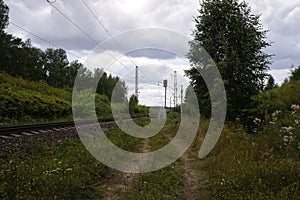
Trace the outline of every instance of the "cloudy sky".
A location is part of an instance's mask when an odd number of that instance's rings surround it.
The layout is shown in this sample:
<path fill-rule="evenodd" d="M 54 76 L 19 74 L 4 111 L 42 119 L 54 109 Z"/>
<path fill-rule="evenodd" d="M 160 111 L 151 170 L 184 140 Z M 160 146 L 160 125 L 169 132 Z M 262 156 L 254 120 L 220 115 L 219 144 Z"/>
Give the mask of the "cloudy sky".
<path fill-rule="evenodd" d="M 193 17 L 198 15 L 196 10 L 200 8 L 198 0 L 121 0 L 117 1 L 99 0 L 52 0 L 53 5 L 44 0 L 3 0 L 10 8 L 10 19 L 11 23 L 7 29 L 8 32 L 24 39 L 31 38 L 34 45 L 43 49 L 61 47 L 68 52 L 69 60 L 78 59 L 82 62 L 92 60 L 98 64 L 101 60 L 93 60 L 90 56 L 96 50 L 101 53 L 100 49 L 104 50 L 99 43 L 105 42 L 110 43 L 105 48 L 114 59 L 114 63 L 108 66 L 102 66 L 109 72 L 122 77 L 126 82 L 129 88 L 129 94 L 133 93 L 134 87 L 134 73 L 135 65 L 140 65 L 139 78 L 140 100 L 143 104 L 152 105 L 162 105 L 164 90 L 161 83 L 165 78 L 169 81 L 168 96 L 174 94 L 174 69 L 178 74 L 178 94 L 180 94 L 180 85 L 186 86 L 188 81 L 183 76 L 183 69 L 188 69 L 188 62 L 181 56 L 170 52 L 179 47 L 172 45 L 176 41 L 166 41 L 164 37 L 156 36 L 150 40 L 158 44 L 165 43 L 165 50 L 143 49 L 132 51 L 134 36 L 128 35 L 119 40 L 117 45 L 111 36 L 122 38 L 123 34 L 133 30 L 151 27 L 172 30 L 189 37 L 194 26 Z M 288 74 L 290 66 L 300 64 L 300 25 L 300 1 L 267 0 L 247 0 L 252 9 L 252 13 L 261 15 L 261 21 L 265 29 L 269 30 L 267 41 L 273 42 L 272 46 L 266 49 L 266 53 L 275 54 L 270 72 L 275 78 L 276 82 L 281 83 Z M 138 47 L 152 47 L 147 41 L 148 37 L 142 38 L 140 33 Z M 50 42 L 50 44 L 13 25 L 12 22 Z M 82 31 L 78 30 L 65 16 L 74 22 Z M 87 4 L 93 12 L 92 14 L 86 6 Z M 97 16 L 98 20 L 94 17 L 93 13 Z"/>

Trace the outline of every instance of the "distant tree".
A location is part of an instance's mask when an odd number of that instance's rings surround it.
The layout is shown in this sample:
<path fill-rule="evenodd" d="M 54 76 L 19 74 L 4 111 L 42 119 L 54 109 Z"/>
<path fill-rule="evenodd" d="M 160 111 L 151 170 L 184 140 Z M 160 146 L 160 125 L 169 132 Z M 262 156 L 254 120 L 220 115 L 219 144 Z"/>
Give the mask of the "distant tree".
<path fill-rule="evenodd" d="M 264 89 L 265 91 L 273 89 L 279 86 L 275 83 L 275 82 L 274 78 L 270 75 L 266 85 Z"/>
<path fill-rule="evenodd" d="M 108 96 L 106 92 L 108 91 L 106 90 L 107 84 L 107 73 L 102 69 L 100 69 L 98 68 L 94 70 L 95 77 L 100 77 L 97 87 L 97 93 L 102 94 L 106 94 L 104 95 Z"/>
<path fill-rule="evenodd" d="M 129 102 L 129 110 L 130 114 L 135 114 L 136 112 L 136 108 L 138 104 L 138 100 L 137 95 L 136 97 L 133 93 L 130 97 Z"/>
<path fill-rule="evenodd" d="M 291 70 L 290 68 L 290 73 L 289 80 L 291 81 L 295 81 L 300 80 L 300 65 L 297 67 L 295 68 L 292 64 Z"/>
<path fill-rule="evenodd" d="M 288 82 L 289 84 L 289 79 L 287 78 L 285 78 L 282 84 L 283 85 L 287 84 Z"/>
<path fill-rule="evenodd" d="M 198 100 L 196 96 L 195 95 L 195 91 L 192 85 L 189 85 L 186 89 L 185 93 L 184 102 L 183 108 L 185 109 L 185 113 L 194 114 L 198 110 L 196 106 L 197 106 L 198 102 Z M 201 110 L 201 112 L 206 112 L 206 113 L 209 111 L 205 110 L 206 111 Z M 207 109 L 207 107 L 203 107 L 203 109 Z"/>
<path fill-rule="evenodd" d="M 61 49 L 54 49 L 48 48 L 45 52 L 45 63 L 46 81 L 48 84 L 54 87 L 66 87 L 67 85 L 66 75 L 69 62 L 67 58 L 67 56 L 65 50 Z"/>
<path fill-rule="evenodd" d="M 186 89 L 185 93 L 184 102 L 187 103 L 192 103 L 197 101 L 198 100 L 194 98 L 196 98 L 195 95 L 192 94 L 195 93 L 194 89 L 190 84 Z"/>
<path fill-rule="evenodd" d="M 114 82 L 113 80 L 114 84 L 114 85 L 111 91 L 115 92 L 114 93 L 114 102 L 117 103 L 128 103 L 128 100 L 126 96 L 127 96 L 127 88 L 125 82 L 119 79 L 119 77 L 115 77 Z"/>
<path fill-rule="evenodd" d="M 84 67 L 82 63 L 78 63 L 80 62 L 77 60 L 75 60 L 71 62 L 66 68 L 66 79 L 65 83 L 66 87 L 72 88 L 74 84 L 76 78 L 79 70 L 80 69 Z"/>
<path fill-rule="evenodd" d="M 190 42 L 190 50 L 187 56 L 192 64 L 192 68 L 186 71 L 187 76 L 190 78 L 198 97 L 201 110 L 209 108 L 210 104 L 208 91 L 202 78 L 198 70 L 208 70 L 210 61 L 209 58 L 203 57 L 200 46 L 206 50 L 216 64 L 222 76 L 226 91 L 228 109 L 227 107 L 228 119 L 233 120 L 245 109 L 249 107 L 252 96 L 263 90 L 264 81 L 267 76 L 268 65 L 270 61 L 271 56 L 263 52 L 262 49 L 270 45 L 265 39 L 267 31 L 263 30 L 259 17 L 252 14 L 249 6 L 244 2 L 239 3 L 239 0 L 203 0 L 199 11 L 199 15 L 195 18 L 196 27 L 193 33 L 194 40 Z M 203 114 L 209 115 L 208 112 Z"/>

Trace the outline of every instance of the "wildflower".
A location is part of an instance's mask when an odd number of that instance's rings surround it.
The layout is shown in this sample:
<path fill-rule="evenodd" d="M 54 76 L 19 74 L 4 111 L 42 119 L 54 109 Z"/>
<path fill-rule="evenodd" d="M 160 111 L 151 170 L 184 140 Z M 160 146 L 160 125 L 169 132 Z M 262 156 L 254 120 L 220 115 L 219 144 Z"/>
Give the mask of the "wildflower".
<path fill-rule="evenodd" d="M 286 143 L 289 141 L 288 136 L 284 136 L 283 141 Z"/>
<path fill-rule="evenodd" d="M 260 119 L 256 117 L 253 121 L 256 125 L 257 124 L 261 123 L 261 119 Z"/>
<path fill-rule="evenodd" d="M 273 122 L 276 122 L 278 120 L 278 116 L 281 112 L 282 111 L 279 110 L 275 111 L 273 114 L 272 112 L 272 116 L 271 114 Z"/>
<path fill-rule="evenodd" d="M 292 108 L 290 109 L 297 110 L 299 109 L 299 105 L 294 104 L 290 107 Z"/>
<path fill-rule="evenodd" d="M 294 140 L 293 136 L 291 135 L 289 136 L 285 135 L 283 139 L 284 143 L 287 144 L 291 144 Z"/>
<path fill-rule="evenodd" d="M 225 179 L 222 179 L 220 184 L 223 185 L 225 184 Z"/>
<path fill-rule="evenodd" d="M 287 127 L 283 127 L 281 128 L 281 132 L 290 132 L 294 130 L 295 129 L 291 126 Z"/>

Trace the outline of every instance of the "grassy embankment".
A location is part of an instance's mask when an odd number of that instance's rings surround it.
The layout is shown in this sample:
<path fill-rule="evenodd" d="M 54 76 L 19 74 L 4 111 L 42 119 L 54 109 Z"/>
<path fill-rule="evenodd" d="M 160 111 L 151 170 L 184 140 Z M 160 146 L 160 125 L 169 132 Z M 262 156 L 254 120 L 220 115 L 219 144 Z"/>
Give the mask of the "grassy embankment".
<path fill-rule="evenodd" d="M 28 81 L 20 78 L 9 77 L 8 75 L 0 74 L 0 126 L 19 124 L 46 123 L 45 122 L 69 121 L 72 120 L 72 93 L 71 89 L 60 89 L 51 87 L 46 84 Z M 96 112 L 99 118 L 102 117 L 111 117 L 110 104 L 106 96 L 96 94 Z"/>

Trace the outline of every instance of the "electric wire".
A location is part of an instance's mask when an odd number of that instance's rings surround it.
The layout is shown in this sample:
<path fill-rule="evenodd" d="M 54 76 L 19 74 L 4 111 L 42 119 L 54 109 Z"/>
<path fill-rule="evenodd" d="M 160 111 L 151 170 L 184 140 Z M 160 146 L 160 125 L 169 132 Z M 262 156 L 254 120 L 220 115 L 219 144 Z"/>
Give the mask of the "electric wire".
<path fill-rule="evenodd" d="M 86 7 L 89 11 L 94 17 L 98 23 L 104 30 L 108 36 L 112 39 L 116 46 L 120 49 L 123 54 L 124 55 L 125 55 L 134 66 L 139 66 L 132 60 L 134 59 L 132 59 L 127 55 L 126 54 L 123 49 L 114 38 L 107 28 L 105 26 L 97 16 L 93 10 L 91 8 L 86 2 L 85 0 L 81 0 Z M 140 77 L 146 79 L 148 79 L 143 76 L 145 75 L 140 72 Z"/>
<path fill-rule="evenodd" d="M 57 44 L 54 43 L 34 33 L 17 24 L 12 21 L 9 20 L 9 24 L 11 24 L 29 34 L 45 42 L 46 43 L 47 43 L 54 47 L 63 49 L 62 47 Z M 75 57 L 84 62 L 86 62 L 93 65 L 98 68 L 99 67 L 98 65 L 87 60 L 83 59 L 79 56 L 71 52 L 66 50 L 66 54 L 67 53 Z M 117 73 L 110 70 L 105 70 L 107 71 L 115 74 L 119 76 L 121 75 Z"/>
<path fill-rule="evenodd" d="M 128 67 L 121 62 L 120 62 L 118 58 L 111 54 L 104 46 L 99 43 L 94 39 L 85 31 L 71 19 L 60 10 L 54 5 L 55 1 L 53 2 L 49 0 L 46 1 L 57 11 L 63 16 L 70 22 L 79 30 L 85 35 L 92 41 L 96 44 L 100 46 L 103 50 L 113 58 L 121 65 L 126 69 L 129 71 L 131 71 Z"/>

